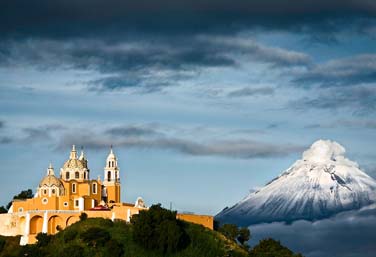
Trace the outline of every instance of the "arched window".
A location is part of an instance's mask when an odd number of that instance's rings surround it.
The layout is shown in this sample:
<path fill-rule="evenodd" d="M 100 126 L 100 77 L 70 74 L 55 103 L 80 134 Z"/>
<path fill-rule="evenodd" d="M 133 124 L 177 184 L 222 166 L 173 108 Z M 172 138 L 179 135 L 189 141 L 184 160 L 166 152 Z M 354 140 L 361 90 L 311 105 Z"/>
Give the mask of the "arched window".
<path fill-rule="evenodd" d="M 56 190 L 54 189 L 52 189 L 52 194 L 55 194 L 56 192 Z"/>
<path fill-rule="evenodd" d="M 78 179 L 79 179 L 79 172 L 75 172 L 75 178 Z"/>
<path fill-rule="evenodd" d="M 115 172 L 115 179 L 117 182 L 118 178 L 118 174 L 116 170 Z"/>
<path fill-rule="evenodd" d="M 72 193 L 76 193 L 76 185 L 74 182 L 72 185 Z"/>
<path fill-rule="evenodd" d="M 111 162 L 109 160 L 108 165 L 108 167 L 111 167 Z"/>
<path fill-rule="evenodd" d="M 115 167 L 114 161 L 112 161 L 112 167 Z"/>
<path fill-rule="evenodd" d="M 107 176 L 107 180 L 110 181 L 111 181 L 111 171 L 108 171 Z"/>
<path fill-rule="evenodd" d="M 97 194 L 97 185 L 98 184 L 94 183 L 92 185 L 92 192 L 93 194 Z"/>
<path fill-rule="evenodd" d="M 86 172 L 84 172 L 84 179 L 86 179 Z"/>
<path fill-rule="evenodd" d="M 66 172 L 66 179 L 68 180 L 70 178 L 69 173 L 70 172 Z"/>

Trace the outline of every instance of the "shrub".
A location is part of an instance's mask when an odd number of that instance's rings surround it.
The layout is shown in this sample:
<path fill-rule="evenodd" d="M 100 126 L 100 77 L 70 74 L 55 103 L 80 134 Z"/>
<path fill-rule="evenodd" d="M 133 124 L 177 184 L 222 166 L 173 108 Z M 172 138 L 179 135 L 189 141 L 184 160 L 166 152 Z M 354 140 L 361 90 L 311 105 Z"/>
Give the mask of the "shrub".
<path fill-rule="evenodd" d="M 44 233 L 40 232 L 42 233 L 38 233 L 36 237 L 37 241 L 37 245 L 38 247 L 42 247 L 48 245 L 51 240 L 52 236 L 50 235 L 46 235 L 48 234 Z"/>
<path fill-rule="evenodd" d="M 87 219 L 88 217 L 88 215 L 84 212 L 82 212 L 79 217 L 80 221 L 83 221 Z"/>

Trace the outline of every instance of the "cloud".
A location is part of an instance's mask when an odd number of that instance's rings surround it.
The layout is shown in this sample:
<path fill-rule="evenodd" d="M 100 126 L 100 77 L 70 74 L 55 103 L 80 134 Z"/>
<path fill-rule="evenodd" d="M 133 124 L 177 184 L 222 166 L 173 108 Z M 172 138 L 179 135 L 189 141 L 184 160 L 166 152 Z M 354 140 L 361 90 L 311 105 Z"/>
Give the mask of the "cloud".
<path fill-rule="evenodd" d="M 268 95 L 273 95 L 275 91 L 274 88 L 270 87 L 262 87 L 254 88 L 247 87 L 240 89 L 229 92 L 228 95 L 230 97 L 238 97 L 249 96 Z"/>
<path fill-rule="evenodd" d="M 53 124 L 49 124 L 51 125 L 47 125 L 38 127 L 31 127 L 23 128 L 22 131 L 24 135 L 23 139 L 19 139 L 19 141 L 28 142 L 28 143 L 33 142 L 46 142 L 52 139 L 52 135 L 56 132 L 63 130 L 65 130 L 65 127 L 61 125 Z"/>
<path fill-rule="evenodd" d="M 306 86 L 317 85 L 321 87 L 338 87 L 349 86 L 367 83 L 376 83 L 376 54 L 364 54 L 362 55 L 358 55 L 342 59 L 332 60 L 320 65 L 315 66 L 293 80 L 298 86 Z"/>
<path fill-rule="evenodd" d="M 316 109 L 329 110 L 337 110 L 341 109 L 350 110 L 352 115 L 363 115 L 375 112 L 376 106 L 376 87 L 368 85 L 359 85 L 361 86 L 356 86 L 341 88 L 339 89 L 335 88 L 323 89 L 319 91 L 318 95 L 311 97 L 305 97 L 295 100 L 290 101 L 288 105 L 290 108 L 298 110 Z"/>
<path fill-rule="evenodd" d="M 376 5 L 370 0 L 361 0 L 357 1 L 345 0 L 326 1 L 322 0 L 315 1 L 314 5 L 310 0 L 294 0 L 290 1 L 266 0 L 247 1 L 235 0 L 230 2 L 225 0 L 183 1 L 162 0 L 158 1 L 143 0 L 135 2 L 112 0 L 104 2 L 99 0 L 91 0 L 71 1 L 57 0 L 52 4 L 47 0 L 42 0 L 35 3 L 26 2 L 21 0 L 13 0 L 0 10 L 0 32 L 4 38 L 9 37 L 47 37 L 52 38 L 72 37 L 114 37 L 114 38 L 136 33 L 173 34 L 194 34 L 205 31 L 224 31 L 228 33 L 248 27 L 264 27 L 279 30 L 285 28 L 306 31 L 313 27 L 317 30 L 324 31 L 334 30 L 347 24 L 349 19 L 363 17 L 370 19 L 376 15 Z M 342 22 L 335 23 L 332 19 L 338 19 Z"/>
<path fill-rule="evenodd" d="M 354 119 L 356 120 L 337 120 L 333 122 L 327 123 L 315 123 L 307 125 L 303 128 L 315 129 L 320 128 L 340 128 L 338 127 L 345 128 L 361 128 L 372 129 L 376 129 L 376 121 L 374 120 Z"/>
<path fill-rule="evenodd" d="M 360 210 L 341 213 L 332 218 L 314 222 L 302 221 L 297 221 L 289 225 L 282 223 L 261 224 L 250 227 L 252 235 L 251 245 L 253 245 L 263 238 L 270 237 L 281 241 L 281 243 L 297 252 L 301 252 L 304 256 L 311 257 L 331 257 L 335 256 L 348 257 L 362 256 L 363 257 L 373 257 L 376 250 L 376 247 L 374 243 L 376 239 L 376 235 L 374 232 L 376 228 L 376 205 L 371 205 Z"/>
<path fill-rule="evenodd" d="M 13 139 L 9 137 L 4 136 L 0 136 L 0 144 L 8 144 L 13 142 Z"/>
<path fill-rule="evenodd" d="M 299 152 L 305 147 L 289 144 L 275 144 L 246 139 L 213 140 L 205 142 L 201 142 L 194 140 L 181 137 L 166 136 L 159 131 L 149 128 L 133 126 L 125 127 L 112 128 L 97 136 L 92 136 L 96 133 L 91 132 L 84 134 L 77 132 L 64 133 L 60 138 L 57 144 L 57 149 L 65 149 L 73 144 L 86 146 L 84 147 L 97 149 L 106 148 L 110 145 L 127 148 L 163 150 L 172 151 L 187 155 L 196 156 L 216 156 L 230 158 L 252 159 L 253 158 L 265 158 L 286 156 L 293 153 Z"/>
<path fill-rule="evenodd" d="M 363 170 L 369 175 L 375 179 L 376 179 L 376 163 L 367 163 L 369 164 L 361 165 L 361 169 Z"/>
<path fill-rule="evenodd" d="M 149 43 L 149 38 L 125 38 L 120 41 L 110 42 L 100 39 L 77 39 L 67 40 L 31 39 L 20 41 L 13 40 L 0 43 L 0 49 L 4 49 L 0 63 L 3 67 L 22 66 L 32 66 L 42 70 L 59 69 L 71 69 L 95 71 L 99 73 L 99 78 L 94 78 L 88 81 L 89 90 L 118 90 L 126 88 L 133 88 L 142 87 L 148 92 L 171 85 L 178 86 L 180 81 L 195 78 L 207 68 L 225 67 L 230 68 L 240 67 L 243 63 L 242 58 L 250 62 L 266 64 L 276 68 L 299 66 L 308 66 L 311 62 L 310 57 L 304 53 L 263 45 L 249 38 L 213 37 L 200 35 L 188 38 L 180 37 L 172 39 L 166 38 L 158 38 Z"/>
<path fill-rule="evenodd" d="M 130 136 L 150 136 L 161 135 L 161 133 L 156 131 L 156 130 L 149 127 L 147 127 L 132 125 L 134 126 L 123 126 L 111 128 L 105 131 L 105 133 L 115 136 L 129 137 Z"/>

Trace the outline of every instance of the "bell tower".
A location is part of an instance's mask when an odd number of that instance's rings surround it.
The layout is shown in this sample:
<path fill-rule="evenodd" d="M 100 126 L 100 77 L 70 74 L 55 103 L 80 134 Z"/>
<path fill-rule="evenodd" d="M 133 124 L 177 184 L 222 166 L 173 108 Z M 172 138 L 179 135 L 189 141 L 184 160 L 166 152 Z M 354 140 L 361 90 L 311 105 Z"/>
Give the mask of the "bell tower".
<path fill-rule="evenodd" d="M 117 163 L 117 159 L 116 156 L 113 151 L 112 146 L 111 147 L 110 152 L 106 160 L 106 164 L 104 170 L 104 177 L 103 184 L 104 188 L 102 190 L 102 195 L 104 199 L 107 203 L 119 203 L 120 201 L 120 170 Z"/>

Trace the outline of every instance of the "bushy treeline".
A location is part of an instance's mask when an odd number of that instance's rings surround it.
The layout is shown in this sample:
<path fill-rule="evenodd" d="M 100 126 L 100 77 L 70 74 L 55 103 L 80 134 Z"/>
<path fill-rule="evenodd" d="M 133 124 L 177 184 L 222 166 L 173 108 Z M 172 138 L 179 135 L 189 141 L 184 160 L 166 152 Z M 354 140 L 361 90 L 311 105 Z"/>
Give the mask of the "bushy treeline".
<path fill-rule="evenodd" d="M 300 253 L 296 254 L 286 247 L 280 244 L 280 242 L 270 238 L 262 240 L 256 246 L 249 250 L 249 245 L 246 243 L 251 239 L 251 234 L 249 229 L 245 227 L 239 228 L 233 224 L 225 224 L 216 228 L 221 233 L 228 239 L 233 241 L 237 243 L 245 249 L 249 251 L 248 253 L 249 257 L 303 257 Z"/>
<path fill-rule="evenodd" d="M 0 237 L 0 257 L 13 257 L 17 256 L 42 257 L 108 257 L 201 257 L 301 257 L 301 255 L 295 255 L 288 249 L 271 239 L 261 241 L 259 245 L 249 251 L 247 242 L 250 238 L 250 231 L 246 228 L 241 228 L 228 224 L 223 226 L 216 231 L 212 231 L 199 225 L 177 220 L 175 212 L 164 209 L 159 205 L 154 205 L 147 211 L 142 211 L 137 215 L 133 216 L 130 224 L 120 220 L 112 221 L 108 219 L 98 218 L 88 218 L 84 215 L 80 217 L 80 221 L 54 235 L 49 235 L 41 233 L 37 234 L 37 243 L 32 245 L 18 246 L 20 237 Z"/>

